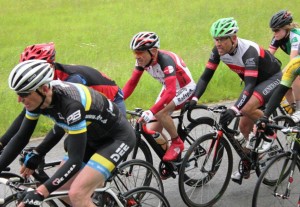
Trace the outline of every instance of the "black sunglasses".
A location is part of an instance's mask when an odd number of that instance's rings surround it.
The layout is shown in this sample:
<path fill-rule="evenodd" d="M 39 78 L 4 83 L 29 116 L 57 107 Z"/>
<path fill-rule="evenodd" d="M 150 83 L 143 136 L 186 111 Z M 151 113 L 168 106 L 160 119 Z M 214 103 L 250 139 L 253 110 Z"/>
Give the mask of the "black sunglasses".
<path fill-rule="evenodd" d="M 272 32 L 279 32 L 281 30 L 278 28 L 272 28 Z"/>
<path fill-rule="evenodd" d="M 26 92 L 17 92 L 17 95 L 21 97 L 21 98 L 25 98 L 29 96 L 30 95 L 32 91 L 28 91 Z"/>

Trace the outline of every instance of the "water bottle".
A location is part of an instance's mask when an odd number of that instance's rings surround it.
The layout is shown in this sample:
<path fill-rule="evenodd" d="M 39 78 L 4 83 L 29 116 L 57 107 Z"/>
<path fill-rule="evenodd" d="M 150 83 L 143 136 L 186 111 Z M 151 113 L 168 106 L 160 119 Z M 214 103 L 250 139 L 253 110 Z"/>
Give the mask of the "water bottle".
<path fill-rule="evenodd" d="M 157 144 L 161 145 L 162 149 L 165 151 L 167 150 L 167 146 L 168 146 L 166 141 L 163 137 L 159 132 L 156 132 L 156 133 L 152 135 L 155 140 L 157 143 Z"/>
<path fill-rule="evenodd" d="M 241 132 L 237 132 L 239 133 L 234 136 L 234 138 L 239 142 L 242 147 L 245 147 L 246 145 L 246 141 L 242 133 Z"/>

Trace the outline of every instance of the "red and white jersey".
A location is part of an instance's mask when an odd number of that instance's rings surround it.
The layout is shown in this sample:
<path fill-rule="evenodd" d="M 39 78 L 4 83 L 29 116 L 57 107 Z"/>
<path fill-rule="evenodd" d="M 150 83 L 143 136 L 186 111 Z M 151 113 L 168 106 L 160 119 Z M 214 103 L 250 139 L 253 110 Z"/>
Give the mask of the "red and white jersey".
<path fill-rule="evenodd" d="M 140 78 L 144 71 L 147 71 L 151 76 L 157 80 L 163 85 L 164 89 L 163 93 L 161 93 L 161 97 L 159 101 L 155 103 L 155 105 L 150 109 L 154 114 L 158 112 L 176 96 L 177 91 L 191 83 L 195 83 L 190 72 L 183 60 L 176 54 L 172 52 L 163 50 L 158 50 L 158 54 L 156 62 L 152 63 L 149 67 L 141 67 L 136 64 L 135 68 L 131 77 L 124 87 L 123 89 L 124 95 L 124 99 L 128 98 L 131 94 L 135 88 Z"/>

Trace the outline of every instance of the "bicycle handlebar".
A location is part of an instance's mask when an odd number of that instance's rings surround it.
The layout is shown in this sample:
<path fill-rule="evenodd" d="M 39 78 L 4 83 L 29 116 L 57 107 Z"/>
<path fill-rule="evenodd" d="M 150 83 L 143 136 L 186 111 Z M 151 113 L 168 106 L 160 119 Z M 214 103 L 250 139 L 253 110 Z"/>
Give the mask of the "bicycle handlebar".
<path fill-rule="evenodd" d="M 202 109 L 216 113 L 222 113 L 226 111 L 227 109 L 228 108 L 224 105 L 220 105 L 212 107 L 210 107 L 207 105 L 202 104 L 198 104 L 198 105 L 193 106 L 191 110 L 190 108 L 187 113 L 187 117 L 188 121 L 192 123 L 196 123 L 197 122 L 196 119 L 192 118 L 191 115 L 192 111 L 195 109 Z"/>

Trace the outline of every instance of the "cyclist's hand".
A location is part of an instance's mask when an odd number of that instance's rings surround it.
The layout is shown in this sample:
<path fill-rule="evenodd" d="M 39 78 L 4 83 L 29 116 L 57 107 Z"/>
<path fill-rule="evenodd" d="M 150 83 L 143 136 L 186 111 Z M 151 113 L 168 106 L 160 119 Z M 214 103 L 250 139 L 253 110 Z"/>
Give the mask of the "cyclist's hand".
<path fill-rule="evenodd" d="M 192 100 L 191 99 L 188 103 L 188 109 L 191 110 L 192 109 L 196 106 L 197 102 L 198 101 Z"/>
<path fill-rule="evenodd" d="M 22 202 L 17 206 L 20 207 L 37 207 L 41 206 L 43 199 L 44 201 L 44 196 L 39 193 L 40 192 L 34 191 L 28 191 L 17 197 L 22 199 Z M 22 198 L 23 196 L 23 200 Z"/>
<path fill-rule="evenodd" d="M 33 151 L 28 153 L 25 157 L 23 165 L 27 168 L 31 169 L 32 170 L 38 169 L 37 168 L 38 166 L 41 162 L 43 158 L 44 157 L 40 156 L 35 150 Z"/>
<path fill-rule="evenodd" d="M 138 121 L 138 122 L 142 122 L 143 120 L 147 123 L 151 121 L 152 120 L 154 116 L 152 112 L 150 111 L 152 110 L 146 110 L 148 111 L 144 111 Z"/>
<path fill-rule="evenodd" d="M 220 119 L 220 124 L 222 125 L 226 125 L 226 126 L 230 124 L 230 122 L 234 119 L 236 115 L 235 111 L 231 109 L 227 109 L 225 113 L 224 111 L 223 115 L 222 113 Z"/>
<path fill-rule="evenodd" d="M 260 118 L 259 118 L 256 123 L 257 129 L 260 130 L 264 130 L 266 126 L 269 122 L 269 121 L 268 117 L 264 116 Z"/>

